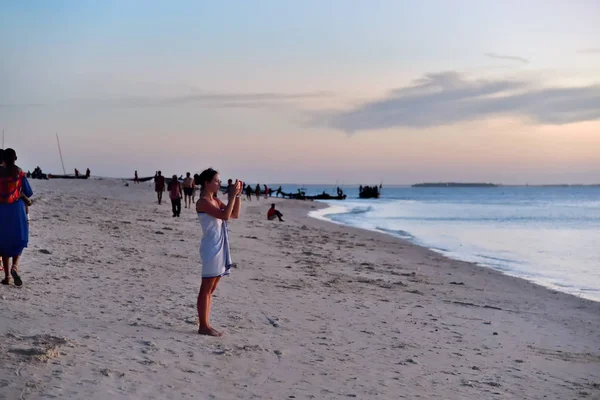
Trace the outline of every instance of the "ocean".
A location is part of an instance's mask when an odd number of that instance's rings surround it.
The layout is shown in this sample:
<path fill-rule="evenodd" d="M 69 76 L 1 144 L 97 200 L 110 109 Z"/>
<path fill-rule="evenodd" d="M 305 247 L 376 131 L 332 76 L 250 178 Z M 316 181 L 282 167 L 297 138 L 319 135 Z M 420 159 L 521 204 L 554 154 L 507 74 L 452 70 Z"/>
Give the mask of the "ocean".
<path fill-rule="evenodd" d="M 529 280 L 550 288 L 600 302 L 600 187 L 537 187 L 533 186 L 523 187 L 511 186 L 464 188 L 415 188 L 404 186 L 383 187 L 381 199 L 358 199 L 358 187 L 343 187 L 349 198 L 343 201 L 323 201 L 331 207 L 312 212 L 310 216 L 341 224 L 386 233 L 429 248 L 448 257 L 471 262 Z M 329 186 L 307 185 L 307 194 L 318 194 L 324 190 L 332 194 L 336 188 Z M 295 190 L 298 186 L 284 185 L 286 191 Z"/>

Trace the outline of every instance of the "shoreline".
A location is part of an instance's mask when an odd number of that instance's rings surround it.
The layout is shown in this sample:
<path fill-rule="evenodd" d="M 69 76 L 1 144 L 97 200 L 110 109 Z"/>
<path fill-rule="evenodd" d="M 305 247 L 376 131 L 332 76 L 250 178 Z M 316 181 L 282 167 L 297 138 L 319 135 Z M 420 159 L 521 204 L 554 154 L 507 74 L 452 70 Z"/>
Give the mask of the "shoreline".
<path fill-rule="evenodd" d="M 379 229 L 372 229 L 357 227 L 329 219 L 324 215 L 311 215 L 315 211 L 308 211 L 308 217 L 337 225 L 354 228 L 366 231 L 380 233 L 422 248 L 426 249 L 450 260 L 460 261 L 472 264 L 481 268 L 491 269 L 504 275 L 524 280 L 532 283 L 551 291 L 555 291 L 582 299 L 588 300 L 596 303 L 600 303 L 600 298 L 598 300 L 581 295 L 574 294 L 558 287 L 544 284 L 517 273 L 510 273 L 510 271 L 500 269 L 484 263 L 470 261 L 462 259 L 459 257 L 453 257 L 442 250 L 430 247 L 424 244 L 416 243 L 407 238 L 404 238 L 399 235 Z M 321 204 L 326 205 L 318 211 L 325 211 L 328 209 L 335 209 L 335 205 L 322 202 L 317 200 Z"/>
<path fill-rule="evenodd" d="M 98 399 L 109 397 L 157 399 L 167 398 L 266 399 L 297 398 L 449 398 L 572 398 L 600 396 L 600 304 L 560 292 L 474 264 L 452 260 L 430 250 L 389 235 L 326 222 L 306 215 L 324 204 L 272 198 L 244 202 L 241 219 L 230 223 L 230 240 L 236 269 L 219 284 L 213 304 L 212 323 L 227 333 L 220 339 L 197 336 L 195 303 L 200 279 L 198 248 L 200 233 L 194 210 L 183 209 L 181 219 L 171 218 L 170 204 L 157 205 L 149 185 L 124 186 L 119 182 L 33 182 L 36 202 L 31 209 L 31 239 L 20 265 L 25 286 L 0 287 L 0 359 L 0 397 Z M 266 212 L 272 202 L 283 212 L 285 222 L 265 220 Z"/>

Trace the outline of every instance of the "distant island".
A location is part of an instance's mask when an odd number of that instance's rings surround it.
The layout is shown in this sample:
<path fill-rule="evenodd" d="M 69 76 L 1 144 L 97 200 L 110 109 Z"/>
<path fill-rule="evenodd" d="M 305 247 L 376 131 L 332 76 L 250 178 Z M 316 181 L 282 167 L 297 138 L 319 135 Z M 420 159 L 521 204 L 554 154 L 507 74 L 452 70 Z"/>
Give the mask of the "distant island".
<path fill-rule="evenodd" d="M 489 183 L 466 183 L 446 182 L 440 183 L 425 183 L 413 184 L 412 187 L 497 187 L 500 185 Z"/>

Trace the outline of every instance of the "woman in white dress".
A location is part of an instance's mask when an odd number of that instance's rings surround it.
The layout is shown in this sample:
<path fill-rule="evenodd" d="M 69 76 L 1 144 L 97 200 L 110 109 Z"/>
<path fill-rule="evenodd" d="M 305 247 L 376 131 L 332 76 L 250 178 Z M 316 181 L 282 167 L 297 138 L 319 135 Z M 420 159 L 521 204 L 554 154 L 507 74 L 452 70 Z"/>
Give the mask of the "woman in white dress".
<path fill-rule="evenodd" d="M 222 334 L 211 327 L 209 323 L 210 312 L 213 294 L 221 277 L 229 274 L 232 263 L 230 253 L 227 228 L 227 221 L 231 218 L 238 218 L 240 213 L 242 183 L 236 179 L 233 189 L 228 192 L 228 203 L 226 204 L 216 197 L 221 185 L 221 181 L 218 172 L 210 168 L 201 173 L 199 178 L 201 190 L 200 197 L 196 205 L 196 209 L 203 234 L 200 244 L 200 256 L 202 263 L 202 280 L 197 302 L 197 306 L 199 318 L 199 334 L 214 336 L 221 336 Z"/>

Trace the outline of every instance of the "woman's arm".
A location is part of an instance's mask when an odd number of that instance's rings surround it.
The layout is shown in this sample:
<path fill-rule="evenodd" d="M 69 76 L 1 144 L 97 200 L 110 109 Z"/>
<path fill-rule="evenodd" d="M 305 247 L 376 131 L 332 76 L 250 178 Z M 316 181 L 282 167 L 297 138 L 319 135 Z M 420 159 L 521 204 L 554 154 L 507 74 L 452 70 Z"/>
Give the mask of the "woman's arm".
<path fill-rule="evenodd" d="M 240 214 L 241 208 L 241 194 L 237 195 L 236 196 L 231 217 L 235 219 L 238 219 Z"/>
<path fill-rule="evenodd" d="M 215 218 L 227 221 L 230 219 L 235 203 L 235 195 L 233 194 L 229 196 L 229 200 L 228 203 L 223 210 L 222 208 L 216 206 L 213 202 L 209 201 L 204 198 L 199 199 L 196 205 L 197 212 L 204 212 Z M 220 206 L 225 204 L 219 200 Z"/>

